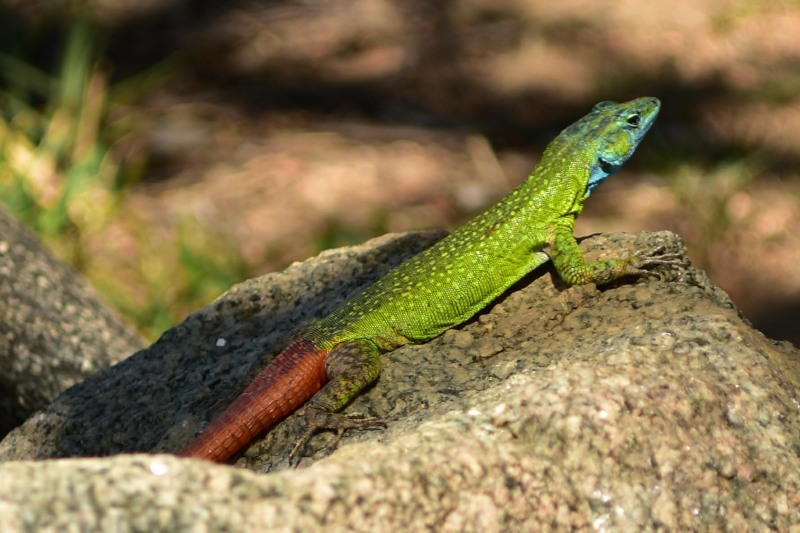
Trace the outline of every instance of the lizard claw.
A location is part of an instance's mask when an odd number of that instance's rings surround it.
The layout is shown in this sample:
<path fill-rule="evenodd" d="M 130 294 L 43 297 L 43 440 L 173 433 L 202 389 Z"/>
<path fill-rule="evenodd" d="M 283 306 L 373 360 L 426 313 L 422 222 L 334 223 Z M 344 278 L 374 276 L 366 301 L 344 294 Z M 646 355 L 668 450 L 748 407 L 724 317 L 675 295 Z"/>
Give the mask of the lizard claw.
<path fill-rule="evenodd" d="M 643 255 L 637 255 L 631 264 L 638 275 L 649 276 L 654 276 L 663 281 L 664 279 L 664 273 L 652 269 L 656 268 L 665 267 L 670 270 L 677 268 L 685 263 L 685 259 L 682 254 L 674 253 L 665 253 L 664 247 L 659 247 Z"/>
<path fill-rule="evenodd" d="M 386 428 L 386 423 L 378 417 L 358 415 L 345 415 L 327 412 L 316 409 L 307 409 L 305 416 L 308 428 L 295 445 L 289 455 L 289 462 L 294 467 L 298 467 L 300 460 L 300 454 L 313 436 L 320 431 L 328 430 L 336 432 L 336 439 L 329 448 L 334 451 L 338 446 L 346 431 L 353 429 L 361 430 L 370 429 Z"/>

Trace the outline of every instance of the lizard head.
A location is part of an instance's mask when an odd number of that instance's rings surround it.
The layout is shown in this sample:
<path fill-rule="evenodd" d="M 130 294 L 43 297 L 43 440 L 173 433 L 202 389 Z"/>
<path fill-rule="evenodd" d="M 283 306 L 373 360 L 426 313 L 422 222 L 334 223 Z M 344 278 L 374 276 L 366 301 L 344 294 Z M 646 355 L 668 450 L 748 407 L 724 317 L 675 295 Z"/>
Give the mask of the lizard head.
<path fill-rule="evenodd" d="M 641 97 L 624 103 L 606 102 L 599 102 L 589 114 L 568 128 L 581 137 L 592 152 L 592 159 L 586 194 L 588 196 L 595 187 L 621 167 L 630 157 L 654 122 L 660 108 L 659 99 L 652 97 Z"/>

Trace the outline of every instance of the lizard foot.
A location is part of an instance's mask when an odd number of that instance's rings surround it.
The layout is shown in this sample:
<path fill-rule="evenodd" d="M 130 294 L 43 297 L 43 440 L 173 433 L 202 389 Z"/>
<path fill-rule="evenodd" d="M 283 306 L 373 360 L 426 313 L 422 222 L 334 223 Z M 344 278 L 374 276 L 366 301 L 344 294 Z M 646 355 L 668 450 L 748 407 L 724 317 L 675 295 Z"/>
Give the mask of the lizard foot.
<path fill-rule="evenodd" d="M 296 467 L 299 463 L 299 455 L 313 436 L 318 432 L 328 430 L 336 433 L 336 439 L 330 448 L 334 451 L 338 446 L 345 432 L 352 429 L 359 430 L 386 428 L 386 422 L 376 417 L 357 415 L 344 415 L 311 408 L 306 411 L 305 417 L 308 428 L 289 454 L 289 461 Z"/>
<path fill-rule="evenodd" d="M 679 267 L 685 264 L 685 259 L 683 255 L 675 253 L 665 253 L 664 247 L 659 247 L 643 255 L 638 255 L 632 259 L 630 265 L 633 271 L 631 274 L 645 276 L 654 276 L 663 281 L 664 279 L 664 273 L 654 269 L 661 269 L 665 268 L 671 270 Z"/>

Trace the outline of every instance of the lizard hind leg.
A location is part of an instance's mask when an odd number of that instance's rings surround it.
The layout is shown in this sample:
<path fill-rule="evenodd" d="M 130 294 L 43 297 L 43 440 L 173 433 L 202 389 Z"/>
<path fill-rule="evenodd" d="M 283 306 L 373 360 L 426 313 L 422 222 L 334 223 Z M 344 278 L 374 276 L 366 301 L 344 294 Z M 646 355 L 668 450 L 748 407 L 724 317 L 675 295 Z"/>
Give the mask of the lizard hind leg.
<path fill-rule="evenodd" d="M 294 461 L 313 435 L 320 431 L 329 430 L 336 432 L 337 436 L 333 449 L 337 446 L 345 431 L 352 429 L 370 429 L 385 427 L 385 423 L 377 417 L 349 416 L 337 413 L 345 406 L 362 390 L 375 381 L 379 375 L 381 366 L 380 356 L 381 350 L 372 342 L 365 339 L 341 342 L 333 348 L 327 358 L 325 368 L 329 380 L 327 384 L 310 399 L 305 408 L 306 431 L 298 441 L 289 456 L 290 462 Z"/>

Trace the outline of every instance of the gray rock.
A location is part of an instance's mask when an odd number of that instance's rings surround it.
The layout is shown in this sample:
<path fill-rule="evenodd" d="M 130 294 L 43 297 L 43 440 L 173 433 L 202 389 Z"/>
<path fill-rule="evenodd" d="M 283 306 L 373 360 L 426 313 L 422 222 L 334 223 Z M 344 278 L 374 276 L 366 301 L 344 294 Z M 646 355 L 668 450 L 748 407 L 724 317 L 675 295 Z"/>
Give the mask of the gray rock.
<path fill-rule="evenodd" d="M 98 371 L 109 366 L 142 347 L 142 340 L 132 326 L 123 321 L 76 272 L 54 259 L 38 240 L 7 213 L 0 208 L 0 438 L 22 422 L 35 411 L 51 403 L 62 391 Z"/>
<path fill-rule="evenodd" d="M 726 295 L 688 264 L 686 268 L 601 289 L 591 286 L 564 289 L 548 268 L 538 270 L 473 321 L 422 346 L 408 346 L 386 355 L 380 381 L 347 409 L 384 417 L 388 429 L 348 434 L 337 450 L 330 454 L 331 435 L 317 436 L 306 448 L 301 470 L 284 470 L 286 454 L 303 427 L 301 417 L 292 416 L 247 450 L 237 465 L 260 471 L 277 470 L 268 475 L 161 455 L 49 461 L 10 461 L 0 466 L 0 531 L 52 529 L 166 531 L 197 529 L 245 531 L 288 530 L 395 530 L 492 531 L 585 528 L 612 530 L 800 530 L 800 353 L 789 344 L 772 342 L 746 324 Z M 291 329 L 328 310 L 360 287 L 387 257 L 397 258 L 423 241 L 412 236 L 399 241 L 385 238 L 355 249 L 330 252 L 282 273 L 244 283 L 167 334 L 150 348 L 76 386 L 0 443 L 0 456 L 7 459 L 179 449 L 245 385 L 249 374 L 285 342 Z M 677 236 L 666 233 L 590 237 L 581 246 L 592 257 L 617 255 L 633 249 L 685 252 Z"/>

